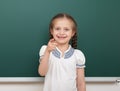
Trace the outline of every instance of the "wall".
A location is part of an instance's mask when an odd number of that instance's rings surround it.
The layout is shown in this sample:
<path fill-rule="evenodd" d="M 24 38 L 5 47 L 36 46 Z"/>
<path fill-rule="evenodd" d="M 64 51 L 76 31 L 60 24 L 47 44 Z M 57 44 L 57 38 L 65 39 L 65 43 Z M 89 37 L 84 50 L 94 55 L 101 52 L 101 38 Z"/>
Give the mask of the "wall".
<path fill-rule="evenodd" d="M 42 91 L 43 86 L 43 82 L 36 82 L 32 83 L 0 83 L 0 91 Z M 86 83 L 86 88 L 87 90 L 85 91 L 120 91 L 120 84 L 116 84 L 115 82 L 110 83 L 106 83 L 102 82 L 103 83 L 95 82 L 90 82 Z"/>
<path fill-rule="evenodd" d="M 0 91 L 42 91 L 43 87 L 44 78 L 40 77 L 28 77 L 30 78 L 26 77 L 11 77 L 9 78 L 4 77 L 0 78 Z M 85 78 L 86 82 L 86 91 L 120 91 L 120 77 L 87 77 Z"/>

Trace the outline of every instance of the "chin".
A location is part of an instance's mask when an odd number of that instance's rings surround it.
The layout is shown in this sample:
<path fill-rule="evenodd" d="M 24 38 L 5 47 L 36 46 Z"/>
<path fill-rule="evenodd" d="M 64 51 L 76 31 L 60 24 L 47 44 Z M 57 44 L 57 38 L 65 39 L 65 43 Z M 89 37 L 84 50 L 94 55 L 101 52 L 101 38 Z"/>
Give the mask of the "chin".
<path fill-rule="evenodd" d="M 58 42 L 58 44 L 63 45 L 69 43 L 67 42 Z"/>

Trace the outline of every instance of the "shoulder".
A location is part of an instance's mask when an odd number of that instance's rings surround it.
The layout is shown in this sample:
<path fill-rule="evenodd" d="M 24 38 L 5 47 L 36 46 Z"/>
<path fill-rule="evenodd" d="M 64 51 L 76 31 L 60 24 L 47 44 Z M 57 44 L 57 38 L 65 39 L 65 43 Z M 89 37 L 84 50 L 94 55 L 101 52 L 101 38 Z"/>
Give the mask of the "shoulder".
<path fill-rule="evenodd" d="M 39 51 L 39 56 L 42 56 L 44 53 L 47 47 L 47 45 L 42 45 Z"/>
<path fill-rule="evenodd" d="M 75 54 L 77 58 L 81 58 L 85 60 L 85 56 L 83 52 L 82 51 L 78 49 L 74 49 L 74 54 Z"/>
<path fill-rule="evenodd" d="M 85 66 L 85 60 L 86 62 L 85 57 L 82 51 L 77 49 L 75 49 L 74 53 L 76 60 L 76 67 L 79 68 L 84 68 Z"/>

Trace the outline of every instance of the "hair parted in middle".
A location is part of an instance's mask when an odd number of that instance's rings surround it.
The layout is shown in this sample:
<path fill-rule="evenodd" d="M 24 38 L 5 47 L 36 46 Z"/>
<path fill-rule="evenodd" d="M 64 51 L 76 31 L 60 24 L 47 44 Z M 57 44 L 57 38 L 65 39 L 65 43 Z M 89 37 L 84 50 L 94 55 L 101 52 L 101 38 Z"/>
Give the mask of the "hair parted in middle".
<path fill-rule="evenodd" d="M 49 27 L 50 39 L 54 38 L 53 37 L 51 33 L 50 32 L 51 28 L 52 30 L 54 26 L 54 20 L 60 18 L 65 18 L 71 20 L 71 21 L 73 24 L 73 28 L 72 29 L 75 33 L 73 37 L 72 37 L 70 42 L 72 47 L 75 48 L 77 48 L 77 24 L 73 17 L 68 14 L 64 13 L 59 13 L 53 17 L 50 22 Z"/>

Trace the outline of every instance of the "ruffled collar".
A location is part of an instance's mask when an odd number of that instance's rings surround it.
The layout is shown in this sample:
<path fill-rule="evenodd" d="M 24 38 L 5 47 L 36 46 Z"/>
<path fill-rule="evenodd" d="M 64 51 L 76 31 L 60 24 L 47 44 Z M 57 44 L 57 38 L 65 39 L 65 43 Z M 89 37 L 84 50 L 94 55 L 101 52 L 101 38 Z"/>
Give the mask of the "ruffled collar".
<path fill-rule="evenodd" d="M 56 47 L 57 48 L 53 51 L 52 52 L 53 55 L 58 58 L 64 58 L 65 59 L 69 58 L 73 55 L 74 51 L 74 48 L 71 47 L 71 45 L 69 45 L 69 48 L 64 52 L 64 56 L 62 57 L 62 52 Z"/>

